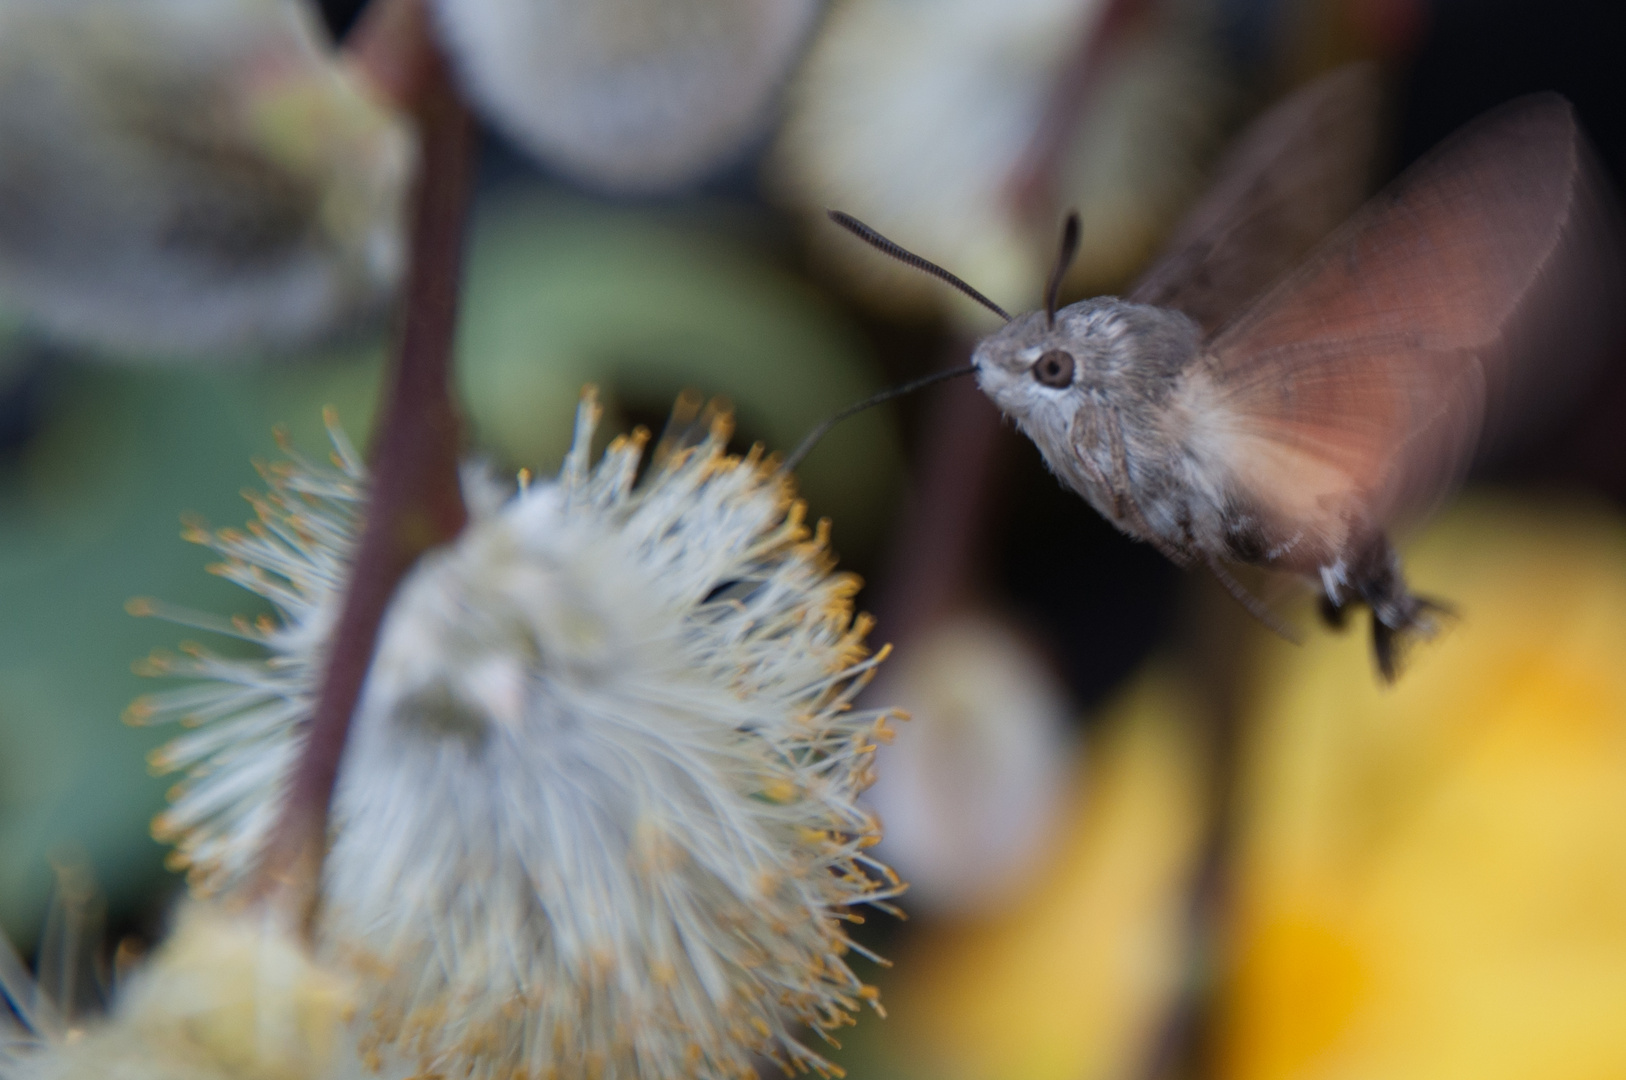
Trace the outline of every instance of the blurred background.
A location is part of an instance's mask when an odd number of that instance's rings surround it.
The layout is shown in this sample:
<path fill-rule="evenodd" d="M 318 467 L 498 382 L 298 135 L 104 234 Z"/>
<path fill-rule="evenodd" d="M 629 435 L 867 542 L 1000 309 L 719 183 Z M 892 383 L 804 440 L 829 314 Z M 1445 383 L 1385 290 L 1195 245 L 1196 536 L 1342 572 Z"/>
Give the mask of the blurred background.
<path fill-rule="evenodd" d="M 1626 1073 L 1626 357 L 1619 357 L 1560 416 L 1478 469 L 1465 494 L 1403 544 L 1415 588 L 1453 601 L 1461 616 L 1389 690 L 1375 682 L 1363 620 L 1342 636 L 1315 627 L 1306 595 L 1271 597 L 1307 634 L 1298 648 L 1269 635 L 1212 583 L 1123 538 L 1057 482 L 972 385 L 949 383 L 846 422 L 812 453 L 799 481 L 879 620 L 873 640 L 899 646 L 869 697 L 915 714 L 879 762 L 886 856 L 911 883 L 907 922 L 871 916 L 862 939 L 896 964 L 875 973 L 890 1019 L 866 1018 L 834 1056 L 857 1078 L 1609 1077 Z M 740 443 L 786 451 L 822 417 L 881 387 L 964 361 L 993 318 L 933 280 L 881 259 L 822 218 L 839 207 L 954 271 L 1013 311 L 1036 307 L 1063 210 L 1081 209 L 1085 243 L 1063 299 L 1124 289 L 1197 194 L 1225 142 L 1259 109 L 1317 74 L 1354 59 L 1378 62 L 1387 92 L 1376 180 L 1390 175 L 1483 109 L 1536 89 L 1567 94 L 1618 187 L 1626 178 L 1626 11 L 1605 0 L 692 0 L 692 49 L 614 43 L 616 64 L 593 68 L 595 36 L 535 3 L 536 55 L 443 8 L 452 53 L 488 126 L 459 327 L 461 395 L 477 453 L 504 468 L 556 469 L 582 383 L 603 387 L 612 431 L 660 424 L 681 389 L 731 400 Z M 56 881 L 93 873 L 111 942 L 151 940 L 179 886 L 147 828 L 171 780 L 147 774 L 141 757 L 168 736 L 117 722 L 145 684 L 130 665 L 187 631 L 124 613 L 134 595 L 213 612 L 258 614 L 254 599 L 205 573 L 206 554 L 179 539 L 182 513 L 235 525 L 280 424 L 306 452 L 324 452 L 323 406 L 365 444 L 403 258 L 401 218 L 413 152 L 401 122 L 360 91 L 335 52 L 363 5 L 299 0 L 0 0 L 0 925 L 26 955 L 43 939 Z M 640 15 L 607 3 L 606 26 Z"/>

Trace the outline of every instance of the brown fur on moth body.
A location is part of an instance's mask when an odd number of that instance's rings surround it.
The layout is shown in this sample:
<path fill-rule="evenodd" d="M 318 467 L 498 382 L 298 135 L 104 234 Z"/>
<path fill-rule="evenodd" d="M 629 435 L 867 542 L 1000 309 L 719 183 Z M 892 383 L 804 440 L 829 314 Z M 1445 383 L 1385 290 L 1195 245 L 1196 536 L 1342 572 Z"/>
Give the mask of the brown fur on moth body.
<path fill-rule="evenodd" d="M 1319 583 L 1329 621 L 1354 602 L 1371 608 L 1377 667 L 1391 681 L 1408 638 L 1430 634 L 1442 606 L 1410 592 L 1387 534 L 1393 526 L 1430 508 L 1454 487 L 1480 444 L 1549 406 L 1613 337 L 1623 274 L 1612 206 L 1568 102 L 1551 93 L 1522 98 L 1476 119 L 1403 174 L 1317 245 L 1318 204 L 1324 218 L 1352 188 L 1329 191 L 1329 180 L 1366 158 L 1354 120 L 1374 114 L 1371 76 L 1344 71 L 1310 86 L 1257 121 L 1165 253 L 1126 298 L 1100 297 L 1057 309 L 1020 315 L 980 343 L 971 358 L 980 388 L 1036 443 L 1051 470 L 1125 533 L 1153 544 L 1180 565 L 1207 565 L 1257 616 L 1273 620 L 1226 572 L 1226 563 L 1243 563 L 1303 575 Z"/>

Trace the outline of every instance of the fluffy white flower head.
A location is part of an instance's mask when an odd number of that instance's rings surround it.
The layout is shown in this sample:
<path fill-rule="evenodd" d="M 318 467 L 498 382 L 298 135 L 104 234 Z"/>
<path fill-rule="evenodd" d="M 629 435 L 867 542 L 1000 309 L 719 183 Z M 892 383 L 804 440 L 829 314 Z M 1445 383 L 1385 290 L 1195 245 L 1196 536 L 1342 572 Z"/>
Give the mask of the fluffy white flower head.
<path fill-rule="evenodd" d="M 288 461 L 258 467 L 270 490 L 262 495 L 247 493 L 258 519 L 245 530 L 211 531 L 190 519 L 181 535 L 224 556 L 210 571 L 270 600 L 278 618 L 226 620 L 170 609 L 149 599 L 131 600 L 126 609 L 137 615 L 156 615 L 211 632 L 247 639 L 266 648 L 266 659 L 246 660 L 219 657 L 194 642 L 183 645 L 180 657 L 161 651 L 135 666 L 138 674 L 192 678 L 187 688 L 137 698 L 124 713 L 131 724 L 173 721 L 199 730 L 175 739 L 148 756 L 154 773 L 186 772 L 185 778 L 168 792 L 172 807 L 153 821 L 154 839 L 176 845 L 167 862 L 171 869 L 185 869 L 195 891 L 206 894 L 230 890 L 253 871 L 275 819 L 282 787 L 299 751 L 324 661 L 323 645 L 342 598 L 350 558 L 360 532 L 366 480 L 364 463 L 329 415 L 328 425 L 335 447 L 333 468 L 296 455 L 284 440 Z"/>
<path fill-rule="evenodd" d="M 121 986 L 110 1016 L 66 1029 L 14 959 L 8 966 L 0 958 L 0 988 L 17 1008 L 22 1029 L 5 1038 L 11 1010 L 0 1018 L 0 1077 L 10 1080 L 310 1080 L 360 1075 L 354 1053 L 346 1052 L 342 1039 L 352 1012 L 351 980 L 316 963 L 298 937 L 275 915 L 250 911 L 233 912 L 202 903 L 189 903 L 179 912 L 174 930 L 155 955 Z"/>
<path fill-rule="evenodd" d="M 776 93 L 821 7 L 815 0 L 542 0 L 434 0 L 447 48 L 471 94 L 498 126 L 530 152 L 589 186 L 620 192 L 661 192 L 691 183 L 742 154 L 746 143 L 768 125 Z"/>
<path fill-rule="evenodd" d="M 787 479 L 769 461 L 726 456 L 727 423 L 714 423 L 700 444 L 666 455 L 637 483 L 645 439 L 617 438 L 593 468 L 587 452 L 598 410 L 589 397 L 579 412 L 575 444 L 557 481 L 529 486 L 504 503 L 488 489 L 470 491 L 474 520 L 457 542 L 426 557 L 403 584 L 385 622 L 340 777 L 319 934 L 326 948 L 366 973 L 364 1047 L 380 1063 L 403 1055 L 425 1070 L 484 1076 L 731 1076 L 751 1073 L 757 1055 L 824 1070 L 826 1063 L 797 1040 L 799 1022 L 828 1034 L 875 994 L 846 965 L 845 907 L 895 896 L 902 886 L 864 853 L 880 837 L 876 820 L 856 804 L 887 715 L 848 707 L 878 660 L 862 647 L 868 621 L 852 616 L 853 577 L 833 574 L 823 529 L 811 536 Z M 209 881 L 231 876 L 238 824 L 260 820 L 242 801 L 215 818 L 188 805 L 214 789 L 222 806 L 241 790 L 221 774 L 254 768 L 237 743 L 175 753 L 164 761 L 199 773 L 165 820 Z M 288 629 L 271 634 L 273 647 L 308 649 L 312 638 Z M 275 794 L 272 776 L 257 782 L 261 800 Z M 300 600 L 316 622 L 326 604 Z"/>
<path fill-rule="evenodd" d="M 1033 222 L 1013 205 L 1008 184 L 1039 123 L 1052 87 L 1084 32 L 1096 32 L 1110 6 L 1105 0 L 847 0 L 833 6 L 793 84 L 769 169 L 774 188 L 813 220 L 812 241 L 852 282 L 854 295 L 878 307 L 928 309 L 950 302 L 958 316 L 985 328 L 987 312 L 910 267 L 881 257 L 826 221 L 826 208 L 846 210 L 900 243 L 948 268 L 1000 302 L 1030 303 L 1051 261 L 1060 215 Z M 1083 242 L 1071 276 L 1072 286 L 1115 287 L 1148 256 L 1168 217 L 1191 195 L 1227 100 L 1221 66 L 1195 27 L 1202 23 L 1184 11 L 1166 20 L 1167 32 L 1136 34 L 1101 71 L 1056 168 L 1054 206 L 1079 210 L 1084 222 Z"/>
<path fill-rule="evenodd" d="M 309 4 L 296 0 L 0 0 L 0 142 L 6 149 L 0 160 L 0 294 L 50 334 L 122 355 L 217 355 L 295 348 L 354 332 L 386 311 L 404 267 L 402 211 L 415 161 L 414 138 L 404 119 L 378 103 L 365 83 L 335 58 Z"/>

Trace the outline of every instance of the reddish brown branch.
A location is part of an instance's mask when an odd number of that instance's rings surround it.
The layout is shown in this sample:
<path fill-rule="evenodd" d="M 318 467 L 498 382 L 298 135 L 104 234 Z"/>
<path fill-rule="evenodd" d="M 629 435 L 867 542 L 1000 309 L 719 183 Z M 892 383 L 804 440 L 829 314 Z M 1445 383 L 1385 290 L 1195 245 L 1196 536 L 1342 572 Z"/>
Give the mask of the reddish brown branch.
<path fill-rule="evenodd" d="M 905 499 L 875 604 L 878 628 L 896 644 L 913 640 L 972 595 L 978 583 L 979 547 L 998 494 L 1003 442 L 1007 438 L 997 409 L 968 379 L 937 389 L 923 404 L 924 418 L 914 482 Z M 961 360 L 969 353 L 968 343 L 958 342 L 952 351 Z"/>
<path fill-rule="evenodd" d="M 1040 118 L 1006 182 L 1006 196 L 1023 220 L 1042 224 L 1047 230 L 1060 207 L 1055 206 L 1056 186 L 1063 163 L 1099 81 L 1102 69 L 1148 13 L 1152 0 L 1108 0 L 1102 13 L 1085 20 L 1071 49 L 1050 88 Z"/>
<path fill-rule="evenodd" d="M 345 39 L 344 56 L 386 101 L 405 110 L 414 111 L 444 83 L 445 66 L 435 40 L 430 15 L 423 0 L 372 0 Z"/>
<path fill-rule="evenodd" d="M 366 30 L 387 26 L 395 35 L 416 25 L 416 31 L 396 40 L 406 58 L 396 69 L 414 74 L 395 86 L 417 122 L 421 153 L 411 237 L 411 260 L 397 345 L 387 379 L 382 421 L 374 443 L 370 498 L 349 589 L 332 637 L 328 661 L 304 747 L 289 782 L 280 818 L 265 851 L 253 893 L 305 922 L 314 911 L 321 862 L 326 850 L 329 806 L 352 717 L 371 663 L 382 618 L 399 581 L 424 550 L 455 537 L 467 519 L 458 484 L 459 418 L 452 400 L 452 358 L 467 207 L 477 148 L 475 126 L 433 49 L 418 0 L 389 0 L 357 31 L 366 42 Z M 402 7 L 419 10 L 416 23 L 399 19 Z"/>

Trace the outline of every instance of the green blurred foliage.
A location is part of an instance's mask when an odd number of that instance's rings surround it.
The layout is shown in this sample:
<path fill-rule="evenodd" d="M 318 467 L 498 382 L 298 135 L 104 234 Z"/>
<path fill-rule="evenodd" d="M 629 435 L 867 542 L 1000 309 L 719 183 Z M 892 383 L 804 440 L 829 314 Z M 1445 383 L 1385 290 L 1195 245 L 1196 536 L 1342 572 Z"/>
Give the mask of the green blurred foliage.
<path fill-rule="evenodd" d="M 639 209 L 615 209 L 555 194 L 527 191 L 501 195 L 485 205 L 476 224 L 460 338 L 461 387 L 481 444 L 513 463 L 549 469 L 568 448 L 574 404 L 583 383 L 599 383 L 610 411 L 603 431 L 624 430 L 626 418 L 660 420 L 682 388 L 729 397 L 735 405 L 741 444 L 760 439 L 772 449 L 787 453 L 816 422 L 882 386 L 851 323 L 813 289 L 697 219 Z M 837 548 L 849 555 L 873 550 L 898 481 L 902 449 L 886 413 L 878 411 L 857 416 L 834 431 L 798 472 L 814 513 L 835 518 Z"/>
<path fill-rule="evenodd" d="M 0 474 L 0 694 L 0 924 L 19 941 L 30 940 L 46 910 L 49 854 L 64 845 L 84 849 L 115 907 L 130 905 L 161 884 L 158 847 L 147 837 L 147 821 L 160 805 L 164 782 L 146 775 L 141 756 L 168 733 L 127 729 L 116 720 L 128 701 L 146 689 L 130 669 L 131 662 L 186 635 L 176 627 L 132 618 L 123 611 L 124 600 L 142 593 L 212 612 L 257 611 L 253 598 L 205 574 L 206 553 L 179 540 L 178 514 L 193 511 L 216 523 L 239 522 L 246 514 L 235 493 L 255 479 L 249 459 L 274 451 L 271 429 L 281 409 L 295 403 L 314 415 L 314 399 L 337 398 L 336 374 L 356 375 L 353 364 L 330 370 L 313 366 L 209 372 L 91 367 L 61 361 L 46 374 L 48 403 L 39 428 Z"/>

